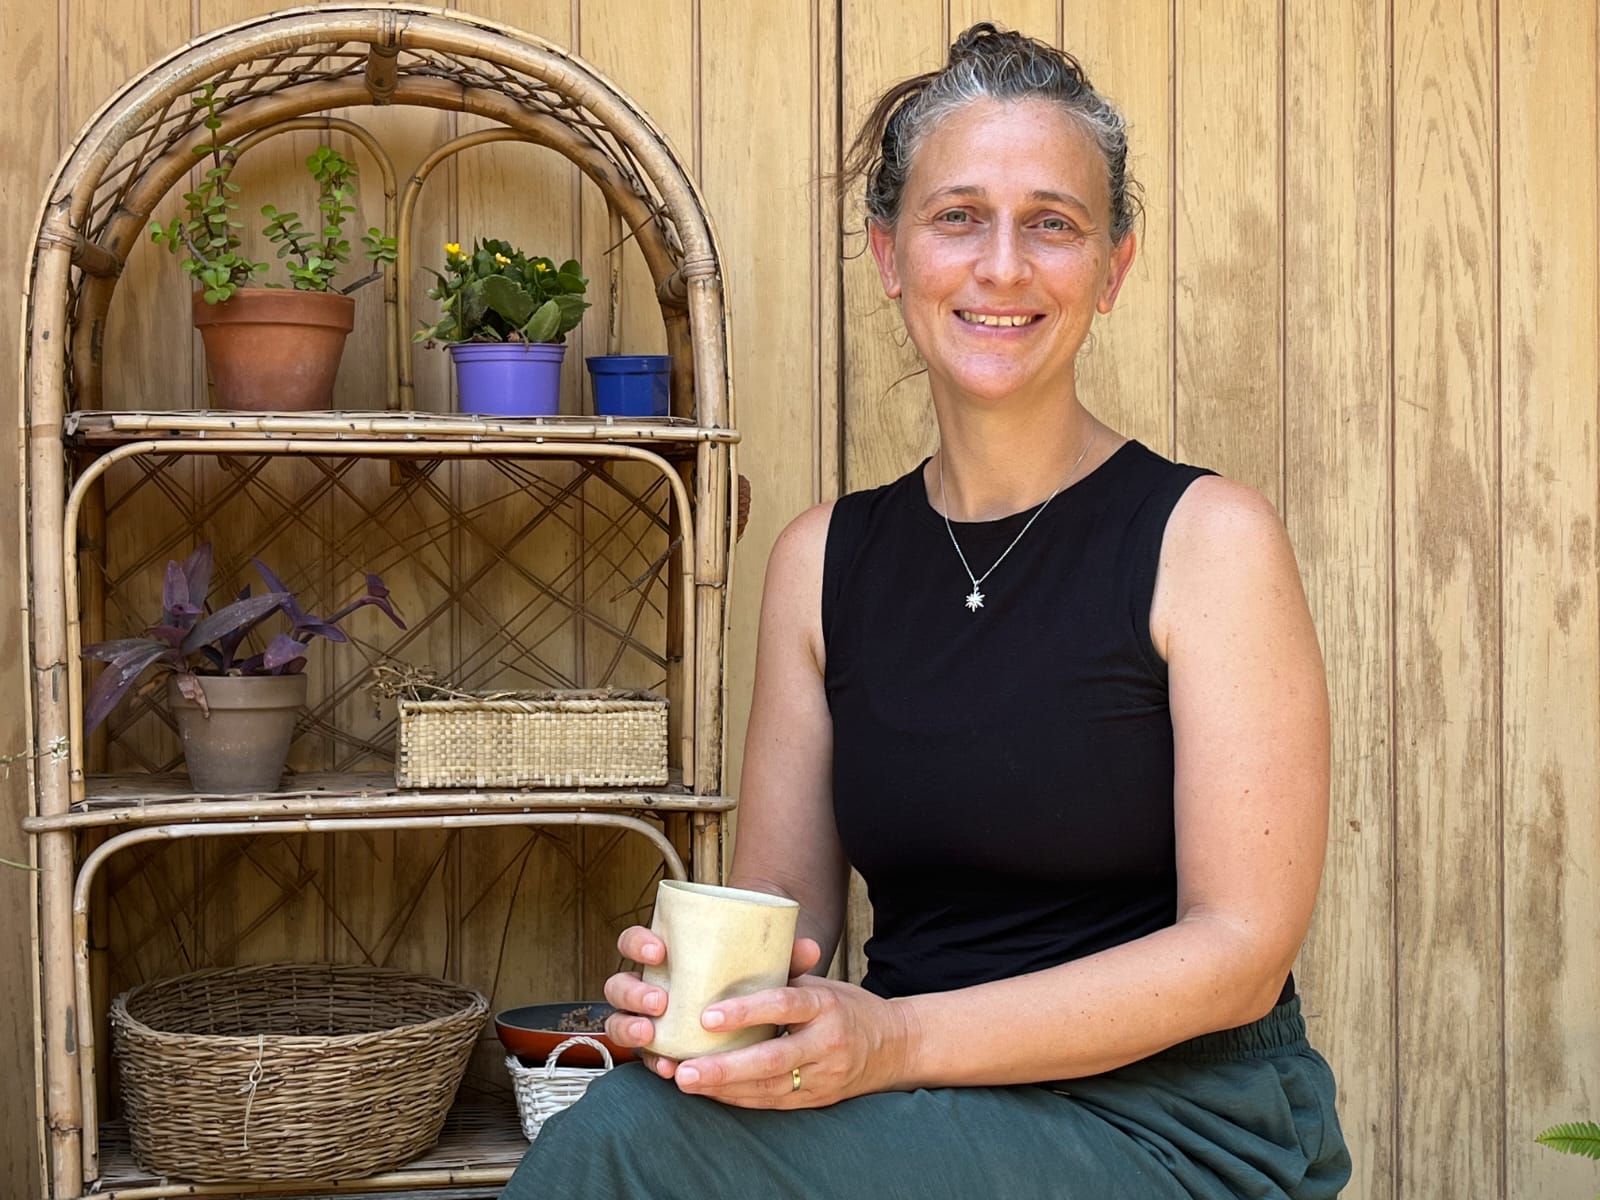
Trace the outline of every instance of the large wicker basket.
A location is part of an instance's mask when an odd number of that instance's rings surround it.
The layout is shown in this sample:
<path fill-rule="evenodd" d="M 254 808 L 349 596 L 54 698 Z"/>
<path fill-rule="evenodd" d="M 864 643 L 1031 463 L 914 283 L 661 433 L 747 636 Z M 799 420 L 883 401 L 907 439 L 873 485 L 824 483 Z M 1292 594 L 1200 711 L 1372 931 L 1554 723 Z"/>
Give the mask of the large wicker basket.
<path fill-rule="evenodd" d="M 396 777 L 399 787 L 649 787 L 667 784 L 667 700 L 650 692 L 593 691 L 500 693 L 438 699 L 399 699 Z"/>
<path fill-rule="evenodd" d="M 164 1175 L 202 1182 L 349 1179 L 401 1166 L 435 1143 L 487 1014 L 486 998 L 459 984 L 383 968 L 326 964 L 292 964 L 210 970 L 139 985 L 117 997 L 110 1008 L 123 1098 L 135 1158 L 144 1168 Z"/>

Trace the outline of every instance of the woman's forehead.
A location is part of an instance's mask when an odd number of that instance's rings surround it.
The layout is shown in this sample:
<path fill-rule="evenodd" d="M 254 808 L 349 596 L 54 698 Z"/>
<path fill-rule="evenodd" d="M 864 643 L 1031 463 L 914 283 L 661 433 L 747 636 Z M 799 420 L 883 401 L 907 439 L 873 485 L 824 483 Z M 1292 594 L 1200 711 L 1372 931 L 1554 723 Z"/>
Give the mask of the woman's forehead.
<path fill-rule="evenodd" d="M 981 199 L 1020 193 L 1043 200 L 1051 194 L 1073 198 L 1098 211 L 1109 206 L 1109 183 L 1104 158 L 1091 137 L 1071 115 L 1057 104 L 1033 100 L 1005 102 L 979 98 L 950 113 L 937 123 L 914 150 L 907 179 L 909 189 L 925 196 L 949 191 Z"/>

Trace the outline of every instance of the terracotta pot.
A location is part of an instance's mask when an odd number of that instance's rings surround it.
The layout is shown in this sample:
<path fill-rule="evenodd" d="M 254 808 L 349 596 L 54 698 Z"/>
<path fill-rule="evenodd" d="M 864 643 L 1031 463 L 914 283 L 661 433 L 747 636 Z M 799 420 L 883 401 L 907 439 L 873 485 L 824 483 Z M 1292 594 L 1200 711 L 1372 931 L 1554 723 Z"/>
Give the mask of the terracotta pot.
<path fill-rule="evenodd" d="M 191 783 L 196 791 L 220 793 L 271 792 L 279 786 L 296 722 L 307 696 L 307 677 L 303 674 L 275 676 L 198 676 L 210 713 L 209 717 L 180 693 L 175 679 L 168 680 L 168 702 L 178 724 Z"/>
<path fill-rule="evenodd" d="M 208 305 L 199 290 L 192 298 L 193 321 L 203 339 L 214 401 L 218 407 L 259 411 L 300 411 L 332 408 L 335 381 L 346 338 L 354 323 L 354 298 L 340 294 L 265 288 L 241 288 L 226 302 Z"/>

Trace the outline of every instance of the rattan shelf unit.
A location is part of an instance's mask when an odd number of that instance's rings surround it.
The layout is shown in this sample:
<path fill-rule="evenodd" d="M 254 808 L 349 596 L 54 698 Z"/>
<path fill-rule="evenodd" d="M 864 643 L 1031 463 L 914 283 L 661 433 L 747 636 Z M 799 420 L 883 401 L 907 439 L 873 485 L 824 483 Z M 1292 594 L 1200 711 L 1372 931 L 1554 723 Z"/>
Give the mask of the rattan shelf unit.
<path fill-rule="evenodd" d="M 36 838 L 42 1119 L 51 1198 L 287 1194 L 283 1185 L 202 1185 L 150 1176 L 133 1163 L 105 1103 L 103 929 L 111 865 L 128 851 L 314 834 L 359 841 L 382 831 L 443 836 L 483 829 L 606 830 L 648 842 L 672 877 L 719 878 L 723 837 L 722 696 L 726 594 L 734 542 L 735 442 L 719 255 L 702 199 L 663 135 L 612 83 L 559 46 L 458 12 L 405 5 L 333 4 L 274 13 L 202 37 L 137 76 L 93 117 L 56 172 L 42 206 L 31 267 L 21 369 L 27 431 L 25 497 L 33 809 L 24 826 Z M 481 686 L 511 658 L 561 677 L 545 647 L 557 630 L 572 630 L 575 685 L 607 686 L 631 669 L 657 678 L 670 703 L 670 784 L 656 789 L 402 790 L 379 767 L 390 735 L 353 674 L 328 671 L 303 730 L 322 769 L 302 763 L 278 793 L 217 798 L 186 790 L 154 703 L 136 699 L 122 725 L 84 736 L 82 645 L 130 632 L 163 560 L 216 529 L 301 547 L 329 578 L 376 554 L 425 597 L 407 632 L 360 648 L 390 656 L 448 642 L 460 687 Z M 225 100 L 216 137 L 243 152 L 284 132 L 319 131 L 354 138 L 379 168 L 388 227 L 399 230 L 399 261 L 384 279 L 385 352 L 363 368 L 388 380 L 386 410 L 280 414 L 203 411 L 108 411 L 103 401 L 105 324 L 115 290 L 159 202 L 183 189 L 199 146 L 212 140 L 189 97 L 210 83 Z M 613 247 L 631 239 L 644 258 L 671 358 L 672 417 L 656 420 L 575 417 L 498 419 L 416 410 L 409 293 L 416 201 L 427 176 L 459 151 L 497 141 L 528 143 L 563 155 L 604 195 Z M 363 1180 L 306 1180 L 299 1194 L 495 1185 L 508 1177 L 522 1148 L 510 1103 L 464 1101 L 436 1150 L 402 1169 Z M 381 141 L 341 112 L 371 106 L 444 110 L 493 123 L 431 150 L 402 187 Z M 613 259 L 607 350 L 618 350 L 619 259 Z M 494 580 L 529 600 L 499 611 L 483 599 Z M 574 549 L 544 565 L 538 547 L 553 529 Z M 170 527 L 151 528 L 151 497 L 171 507 Z"/>

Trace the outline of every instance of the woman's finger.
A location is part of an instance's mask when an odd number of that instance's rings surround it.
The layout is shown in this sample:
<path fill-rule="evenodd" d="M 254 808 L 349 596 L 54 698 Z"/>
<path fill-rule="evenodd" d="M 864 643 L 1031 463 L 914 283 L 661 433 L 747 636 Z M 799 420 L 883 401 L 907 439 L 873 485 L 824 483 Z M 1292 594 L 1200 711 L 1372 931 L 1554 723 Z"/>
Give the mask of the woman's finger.
<path fill-rule="evenodd" d="M 666 947 L 660 937 L 646 927 L 635 925 L 625 929 L 618 937 L 618 950 L 625 958 L 644 965 L 657 965 L 663 962 L 666 956 Z"/>
<path fill-rule="evenodd" d="M 656 985 L 646 983 L 639 975 L 631 972 L 623 972 L 611 976 L 606 980 L 603 993 L 606 1000 L 612 1007 L 624 1013 L 637 1014 L 648 1017 L 659 1017 L 666 1011 L 667 999 L 665 991 Z"/>
<path fill-rule="evenodd" d="M 798 1025 L 815 1020 L 821 1013 L 826 992 L 821 989 L 799 986 L 767 990 L 716 1002 L 701 1013 L 701 1025 L 710 1030 L 730 1030 L 765 1024 Z"/>
<path fill-rule="evenodd" d="M 789 975 L 793 978 L 803 975 L 813 970 L 821 960 L 821 945 L 814 939 L 807 937 L 796 938 L 792 951 Z"/>

